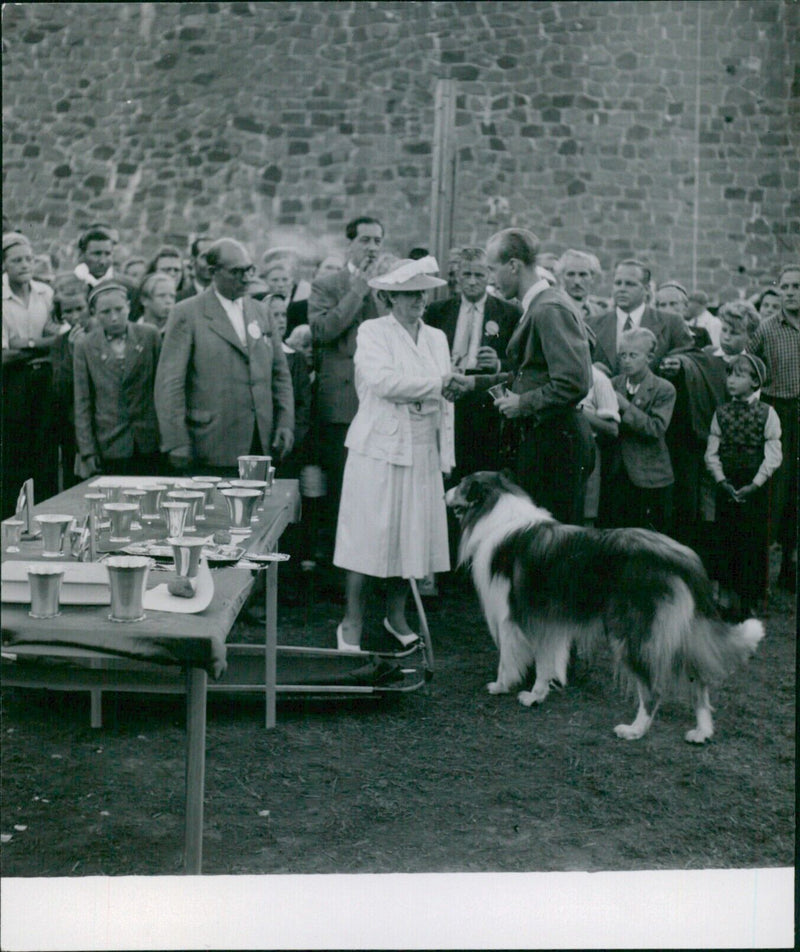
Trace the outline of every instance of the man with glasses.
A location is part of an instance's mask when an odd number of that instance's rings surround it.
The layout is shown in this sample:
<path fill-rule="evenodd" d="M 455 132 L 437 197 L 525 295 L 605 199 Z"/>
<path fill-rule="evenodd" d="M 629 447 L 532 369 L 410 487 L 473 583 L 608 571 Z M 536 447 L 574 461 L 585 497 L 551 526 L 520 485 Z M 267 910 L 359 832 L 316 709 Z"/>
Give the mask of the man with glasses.
<path fill-rule="evenodd" d="M 179 471 L 191 467 L 196 473 L 230 475 L 237 472 L 237 456 L 275 452 L 279 460 L 293 448 L 294 406 L 290 373 L 280 340 L 273 340 L 271 322 L 263 305 L 247 295 L 247 289 L 256 272 L 246 248 L 237 241 L 225 237 L 213 243 L 205 253 L 212 284 L 203 292 L 176 305 L 168 321 L 156 378 L 155 396 L 163 451 L 168 454 L 171 465 Z"/>

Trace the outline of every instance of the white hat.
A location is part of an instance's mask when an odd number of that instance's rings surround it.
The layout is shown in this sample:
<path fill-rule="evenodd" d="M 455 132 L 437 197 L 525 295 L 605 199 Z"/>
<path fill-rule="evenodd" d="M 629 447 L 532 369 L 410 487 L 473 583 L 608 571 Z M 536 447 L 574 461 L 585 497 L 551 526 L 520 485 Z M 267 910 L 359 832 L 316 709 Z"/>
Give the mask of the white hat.
<path fill-rule="evenodd" d="M 435 257 L 429 255 L 419 260 L 403 259 L 396 263 L 392 270 L 382 275 L 372 278 L 368 283 L 370 287 L 379 290 L 399 292 L 407 292 L 425 290 L 446 285 L 446 281 L 433 276 L 440 270 Z"/>

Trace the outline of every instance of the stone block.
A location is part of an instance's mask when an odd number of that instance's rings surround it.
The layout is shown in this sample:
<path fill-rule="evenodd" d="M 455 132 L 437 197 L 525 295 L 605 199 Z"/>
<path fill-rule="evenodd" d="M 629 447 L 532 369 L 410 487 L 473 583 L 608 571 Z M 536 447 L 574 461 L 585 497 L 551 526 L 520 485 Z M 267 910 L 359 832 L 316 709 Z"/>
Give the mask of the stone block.
<path fill-rule="evenodd" d="M 238 115 L 233 118 L 232 123 L 233 127 L 241 131 L 257 134 L 261 134 L 264 130 L 263 124 L 249 116 L 242 115 Z"/>
<path fill-rule="evenodd" d="M 474 65 L 464 64 L 462 65 L 454 65 L 450 72 L 451 78 L 462 81 L 475 81 L 480 75 L 480 68 Z"/>

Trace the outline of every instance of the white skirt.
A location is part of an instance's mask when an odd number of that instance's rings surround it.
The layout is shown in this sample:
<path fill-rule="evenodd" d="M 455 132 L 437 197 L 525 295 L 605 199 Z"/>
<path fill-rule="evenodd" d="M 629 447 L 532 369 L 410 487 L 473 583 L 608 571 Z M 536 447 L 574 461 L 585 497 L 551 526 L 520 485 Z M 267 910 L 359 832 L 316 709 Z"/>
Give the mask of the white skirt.
<path fill-rule="evenodd" d="M 450 567 L 444 489 L 437 442 L 436 415 L 417 416 L 412 413 L 412 466 L 399 466 L 349 450 L 345 467 L 337 527 L 333 564 L 344 569 L 375 577 L 423 578 L 433 572 L 448 572 Z"/>

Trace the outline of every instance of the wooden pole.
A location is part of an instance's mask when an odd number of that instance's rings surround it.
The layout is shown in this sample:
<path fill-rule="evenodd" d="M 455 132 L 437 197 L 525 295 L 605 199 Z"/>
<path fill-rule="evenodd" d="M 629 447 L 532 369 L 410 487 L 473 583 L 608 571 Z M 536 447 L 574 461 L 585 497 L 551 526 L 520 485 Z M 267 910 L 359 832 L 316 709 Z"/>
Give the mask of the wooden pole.
<path fill-rule="evenodd" d="M 430 249 L 439 261 L 441 277 L 446 277 L 449 250 L 452 246 L 456 179 L 455 118 L 456 92 L 456 80 L 439 79 L 436 85 L 432 163 Z M 442 288 L 440 296 L 444 297 L 449 293 L 446 288 Z"/>

